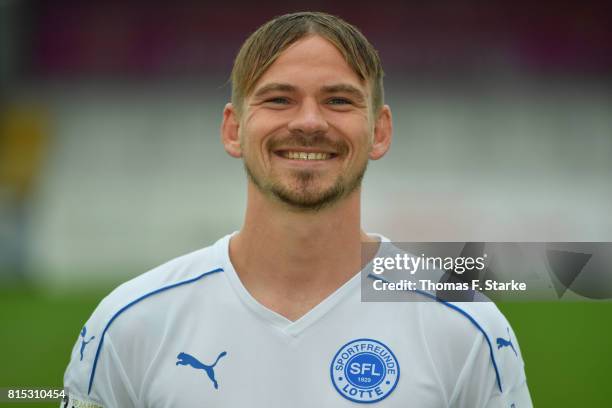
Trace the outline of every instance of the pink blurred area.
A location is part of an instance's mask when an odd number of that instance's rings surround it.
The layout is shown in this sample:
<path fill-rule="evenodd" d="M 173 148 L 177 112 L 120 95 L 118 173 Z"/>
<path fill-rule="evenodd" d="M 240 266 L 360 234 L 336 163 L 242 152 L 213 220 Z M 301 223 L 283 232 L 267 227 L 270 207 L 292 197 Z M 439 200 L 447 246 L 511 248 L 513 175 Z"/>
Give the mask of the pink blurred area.
<path fill-rule="evenodd" d="M 437 72 L 443 74 L 458 70 L 507 69 L 509 63 L 520 69 L 558 73 L 610 74 L 612 67 L 612 3 L 592 0 L 563 2 L 553 1 L 508 1 L 473 2 L 457 1 L 409 2 L 396 1 L 374 2 L 335 1 L 259 3 L 248 1 L 216 2 L 125 2 L 96 0 L 88 2 L 61 1 L 33 3 L 31 11 L 32 72 L 41 76 L 98 75 L 118 75 L 154 77 L 160 75 L 201 75 L 209 71 L 228 72 L 237 48 L 249 33 L 272 16 L 305 9 L 326 11 L 340 16 L 360 27 L 380 51 L 388 71 L 408 72 L 415 71 Z"/>

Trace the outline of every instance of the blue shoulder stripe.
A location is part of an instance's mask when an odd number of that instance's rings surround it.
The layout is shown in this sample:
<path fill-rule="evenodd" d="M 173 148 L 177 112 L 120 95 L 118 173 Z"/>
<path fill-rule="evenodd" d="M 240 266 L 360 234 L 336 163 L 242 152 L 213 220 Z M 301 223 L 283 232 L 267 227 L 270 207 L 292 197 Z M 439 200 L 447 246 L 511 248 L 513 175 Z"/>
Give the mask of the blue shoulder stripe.
<path fill-rule="evenodd" d="M 495 371 L 497 383 L 501 393 L 503 392 L 502 385 L 499 372 L 495 358 L 494 353 L 494 349 L 490 340 L 487 333 L 473 317 L 468 313 L 464 310 L 457 306 L 451 303 L 445 301 L 427 292 L 419 290 L 412 291 L 432 299 L 458 312 L 465 317 L 483 334 L 486 341 L 488 345 L 490 350 L 490 354 L 493 365 Z M 370 274 L 369 273 L 368 278 L 382 281 L 388 283 L 390 283 L 382 277 Z"/>
<path fill-rule="evenodd" d="M 102 333 L 95 356 L 89 381 L 88 390 L 88 395 L 90 394 L 93 384 L 98 360 L 104 341 L 104 336 L 115 319 L 125 311 L 141 301 L 147 298 L 157 294 L 177 287 L 195 282 L 207 276 L 218 272 L 222 272 L 223 268 L 217 268 L 190 279 L 166 286 L 145 294 L 127 304 L 114 314 L 105 327 Z"/>

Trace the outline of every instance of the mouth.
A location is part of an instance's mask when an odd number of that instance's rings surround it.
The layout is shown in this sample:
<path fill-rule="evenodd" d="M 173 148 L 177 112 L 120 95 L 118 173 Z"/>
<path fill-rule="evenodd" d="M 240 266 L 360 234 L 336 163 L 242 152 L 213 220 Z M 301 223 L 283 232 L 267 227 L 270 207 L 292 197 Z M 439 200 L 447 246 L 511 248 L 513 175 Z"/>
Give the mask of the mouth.
<path fill-rule="evenodd" d="M 317 151 L 295 150 L 279 150 L 274 152 L 274 154 L 285 159 L 293 160 L 298 161 L 323 161 L 330 160 L 338 156 L 337 154 L 330 152 Z"/>

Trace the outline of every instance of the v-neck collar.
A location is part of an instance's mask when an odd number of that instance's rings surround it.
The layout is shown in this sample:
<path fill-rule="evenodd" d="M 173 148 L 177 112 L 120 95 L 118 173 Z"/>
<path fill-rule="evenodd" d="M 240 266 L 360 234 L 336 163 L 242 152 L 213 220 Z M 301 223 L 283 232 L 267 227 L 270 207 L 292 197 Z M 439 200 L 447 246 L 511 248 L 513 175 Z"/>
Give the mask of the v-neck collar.
<path fill-rule="evenodd" d="M 230 239 L 238 232 L 235 232 L 222 238 L 219 243 L 220 257 L 222 260 L 224 273 L 236 294 L 245 306 L 263 320 L 285 334 L 293 337 L 297 336 L 314 323 L 324 316 L 351 293 L 360 287 L 360 271 L 319 303 L 295 321 L 293 321 L 268 308 L 255 299 L 245 287 L 237 274 L 233 265 L 229 257 L 229 245 Z M 389 242 L 389 240 L 383 236 L 378 234 L 368 234 L 379 238 L 381 242 Z M 367 264 L 364 268 L 368 268 Z"/>

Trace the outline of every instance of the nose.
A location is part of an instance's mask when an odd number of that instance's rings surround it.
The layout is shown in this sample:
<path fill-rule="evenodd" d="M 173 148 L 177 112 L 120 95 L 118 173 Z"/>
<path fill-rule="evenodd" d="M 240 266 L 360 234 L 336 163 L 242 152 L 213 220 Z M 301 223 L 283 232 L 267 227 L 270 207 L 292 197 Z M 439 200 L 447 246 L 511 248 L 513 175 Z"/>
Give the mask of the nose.
<path fill-rule="evenodd" d="M 288 127 L 291 132 L 298 132 L 306 134 L 323 133 L 327 132 L 329 126 L 316 100 L 306 99 L 302 103 L 296 113 L 295 117 L 289 122 Z"/>

